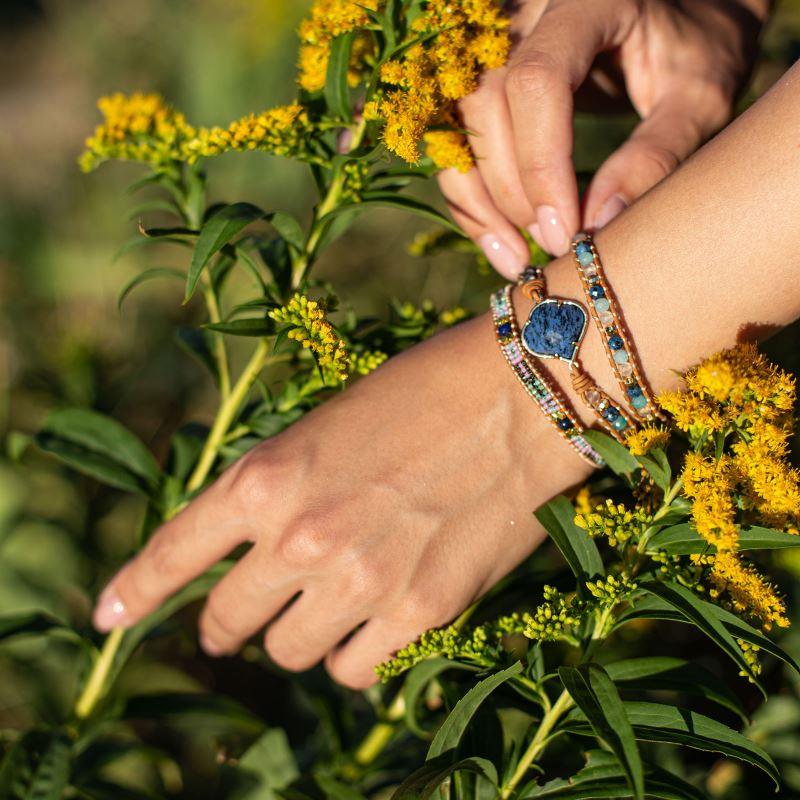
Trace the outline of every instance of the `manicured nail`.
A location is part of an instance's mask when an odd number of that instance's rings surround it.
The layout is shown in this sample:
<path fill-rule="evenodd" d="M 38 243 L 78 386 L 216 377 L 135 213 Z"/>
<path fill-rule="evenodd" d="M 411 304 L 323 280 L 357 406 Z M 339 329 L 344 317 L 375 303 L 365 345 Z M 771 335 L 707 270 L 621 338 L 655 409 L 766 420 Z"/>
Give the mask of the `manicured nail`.
<path fill-rule="evenodd" d="M 497 271 L 509 280 L 515 280 L 526 266 L 526 260 L 519 255 L 504 241 L 493 234 L 486 234 L 480 239 L 479 243 L 488 260 Z"/>
<path fill-rule="evenodd" d="M 540 230 L 544 249 L 554 256 L 561 256 L 567 252 L 570 243 L 566 228 L 558 211 L 553 206 L 540 206 L 537 211 L 537 223 Z"/>
<path fill-rule="evenodd" d="M 535 223 L 530 225 L 527 229 L 529 233 L 535 242 L 542 250 L 546 250 L 539 225 Z"/>
<path fill-rule="evenodd" d="M 200 644 L 204 652 L 211 657 L 220 657 L 223 653 L 223 649 L 212 640 L 205 635 L 200 635 Z"/>
<path fill-rule="evenodd" d="M 622 196 L 615 194 L 606 201 L 596 216 L 594 223 L 594 228 L 599 230 L 603 228 L 628 207 L 628 204 Z"/>
<path fill-rule="evenodd" d="M 102 633 L 106 633 L 117 627 L 126 626 L 129 621 L 126 607 L 115 590 L 111 583 L 101 594 L 94 612 L 93 621 L 95 628 Z"/>

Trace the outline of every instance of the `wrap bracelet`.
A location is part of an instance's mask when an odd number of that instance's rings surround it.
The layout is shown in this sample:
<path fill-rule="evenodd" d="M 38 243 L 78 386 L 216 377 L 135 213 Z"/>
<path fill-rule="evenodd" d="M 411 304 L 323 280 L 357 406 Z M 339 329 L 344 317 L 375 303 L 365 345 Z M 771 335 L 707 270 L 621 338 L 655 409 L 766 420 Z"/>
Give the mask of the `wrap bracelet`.
<path fill-rule="evenodd" d="M 618 306 L 618 302 L 606 278 L 600 257 L 591 235 L 584 232 L 577 234 L 572 243 L 572 249 L 591 314 L 599 330 L 604 347 L 621 389 L 635 416 L 643 422 L 651 422 L 656 419 L 665 420 L 644 377 Z"/>
<path fill-rule="evenodd" d="M 602 458 L 583 436 L 584 429 L 574 412 L 551 384 L 549 380 L 526 356 L 521 343 L 520 333 L 514 310 L 512 297 L 513 285 L 508 285 L 491 296 L 491 307 L 496 337 L 502 353 L 519 381 L 547 418 L 560 434 L 580 456 L 595 467 L 601 467 L 605 464 Z"/>
<path fill-rule="evenodd" d="M 607 431 L 619 441 L 624 443 L 625 435 L 636 427 L 635 419 L 622 407 L 603 391 L 583 367 L 579 359 L 579 349 L 584 337 L 588 323 L 588 314 L 582 305 L 574 301 L 546 297 L 546 283 L 543 271 L 536 267 L 530 267 L 521 274 L 519 281 L 524 293 L 533 303 L 533 307 L 522 331 L 521 340 L 528 353 L 538 358 L 562 360 L 568 364 L 573 388 Z"/>

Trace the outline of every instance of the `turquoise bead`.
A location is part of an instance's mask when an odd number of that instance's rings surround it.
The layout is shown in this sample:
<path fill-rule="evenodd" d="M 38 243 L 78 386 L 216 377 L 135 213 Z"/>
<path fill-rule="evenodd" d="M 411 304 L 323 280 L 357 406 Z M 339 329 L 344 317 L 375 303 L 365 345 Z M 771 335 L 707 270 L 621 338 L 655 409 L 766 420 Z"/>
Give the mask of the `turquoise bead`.
<path fill-rule="evenodd" d="M 581 252 L 577 255 L 579 263 L 583 266 L 587 266 L 593 262 L 594 257 L 590 250 L 589 252 Z"/>
<path fill-rule="evenodd" d="M 644 409 L 648 404 L 647 398 L 642 395 L 632 398 L 631 403 L 634 408 L 638 410 Z"/>
<path fill-rule="evenodd" d="M 613 355 L 614 361 L 618 364 L 623 364 L 629 362 L 629 357 L 628 353 L 624 350 L 616 350 Z"/>
<path fill-rule="evenodd" d="M 600 297 L 594 301 L 594 305 L 598 312 L 604 312 L 610 310 L 610 301 L 605 297 Z"/>
<path fill-rule="evenodd" d="M 620 416 L 612 422 L 612 426 L 615 430 L 620 431 L 625 430 L 628 426 L 628 422 L 624 417 Z"/>

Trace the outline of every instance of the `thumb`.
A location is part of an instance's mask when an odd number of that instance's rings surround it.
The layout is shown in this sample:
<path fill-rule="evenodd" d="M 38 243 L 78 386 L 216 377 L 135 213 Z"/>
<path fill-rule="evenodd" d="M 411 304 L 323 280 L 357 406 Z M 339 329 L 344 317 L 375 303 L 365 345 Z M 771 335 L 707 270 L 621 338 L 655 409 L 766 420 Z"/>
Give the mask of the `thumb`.
<path fill-rule="evenodd" d="M 656 105 L 651 114 L 638 125 L 628 140 L 610 156 L 597 172 L 586 193 L 584 201 L 583 224 L 590 229 L 601 229 L 634 201 L 670 174 L 726 122 L 730 115 L 730 108 L 713 113 L 711 104 L 690 104 L 682 97 L 664 99 Z"/>

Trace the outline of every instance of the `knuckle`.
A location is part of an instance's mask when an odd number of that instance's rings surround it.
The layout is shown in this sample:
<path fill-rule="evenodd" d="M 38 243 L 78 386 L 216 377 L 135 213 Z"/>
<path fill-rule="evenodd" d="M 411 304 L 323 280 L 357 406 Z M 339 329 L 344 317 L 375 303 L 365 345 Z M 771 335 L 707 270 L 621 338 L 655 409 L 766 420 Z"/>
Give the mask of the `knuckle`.
<path fill-rule="evenodd" d="M 354 553 L 347 559 L 340 579 L 339 588 L 342 597 L 348 605 L 356 607 L 372 602 L 379 594 L 387 576 L 381 569 L 380 565 L 372 555 L 361 553 Z"/>
<path fill-rule="evenodd" d="M 291 524 L 277 542 L 277 557 L 287 566 L 306 569 L 323 566 L 328 563 L 334 551 L 338 550 L 334 524 L 329 518 L 317 513 L 306 513 Z"/>
<path fill-rule="evenodd" d="M 660 145 L 651 145 L 642 149 L 640 153 L 640 157 L 644 165 L 651 171 L 657 174 L 660 179 L 665 177 L 672 173 L 680 164 L 680 159 L 676 153 L 666 146 Z"/>
<path fill-rule="evenodd" d="M 202 619 L 201 626 L 204 631 L 220 634 L 227 640 L 235 640 L 239 638 L 240 633 L 233 621 L 234 616 L 226 612 L 225 607 L 220 604 L 219 600 L 210 596 Z"/>
<path fill-rule="evenodd" d="M 156 575 L 171 576 L 179 572 L 182 558 L 174 538 L 163 534 L 154 537 L 149 543 L 145 551 L 146 557 Z M 148 587 L 140 582 L 137 588 L 146 592 Z"/>
<path fill-rule="evenodd" d="M 435 587 L 412 587 L 406 594 L 401 605 L 403 618 L 417 627 L 424 629 L 441 625 L 447 621 L 452 615 L 449 604 L 444 594 Z"/>
<path fill-rule="evenodd" d="M 309 668 L 317 662 L 303 651 L 293 639 L 282 634 L 279 628 L 271 627 L 264 636 L 264 647 L 270 658 L 277 666 L 289 672 L 300 672 Z"/>
<path fill-rule="evenodd" d="M 559 64 L 553 56 L 543 51 L 533 51 L 527 53 L 511 64 L 508 70 L 506 78 L 506 91 L 509 96 L 525 98 L 534 101 L 546 96 L 558 82 L 561 72 Z"/>

